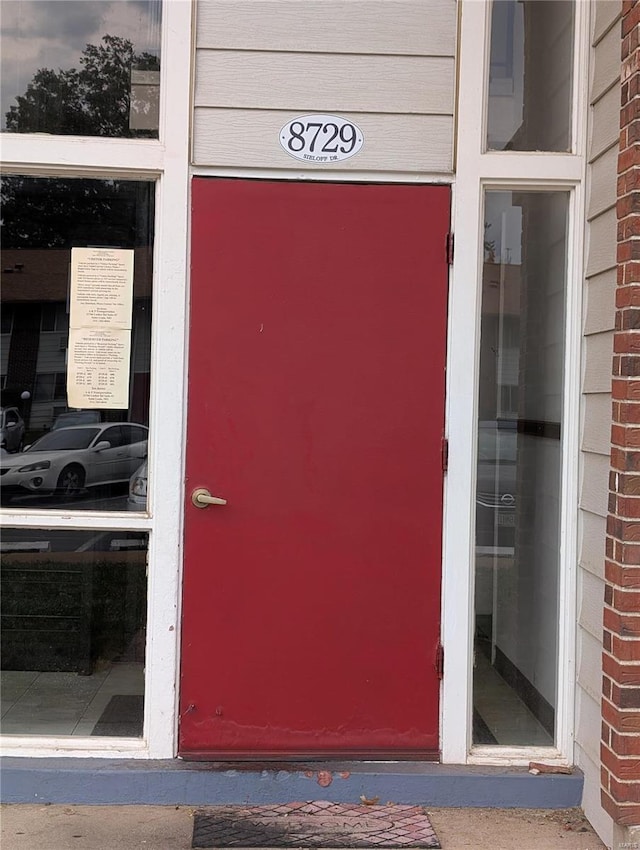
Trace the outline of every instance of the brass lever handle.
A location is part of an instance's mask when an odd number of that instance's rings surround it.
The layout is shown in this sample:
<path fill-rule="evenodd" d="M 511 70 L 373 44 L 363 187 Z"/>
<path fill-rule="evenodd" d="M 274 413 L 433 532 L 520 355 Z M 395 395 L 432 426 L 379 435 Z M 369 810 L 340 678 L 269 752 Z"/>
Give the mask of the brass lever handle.
<path fill-rule="evenodd" d="M 198 508 L 205 508 L 211 505 L 226 505 L 227 501 L 224 499 L 212 496 L 206 488 L 196 488 L 191 495 L 191 499 L 194 506 Z"/>

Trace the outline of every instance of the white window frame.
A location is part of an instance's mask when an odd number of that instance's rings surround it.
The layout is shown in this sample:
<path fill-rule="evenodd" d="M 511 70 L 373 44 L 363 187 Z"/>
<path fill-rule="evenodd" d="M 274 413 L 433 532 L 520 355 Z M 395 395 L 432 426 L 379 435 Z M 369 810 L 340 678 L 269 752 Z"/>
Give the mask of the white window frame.
<path fill-rule="evenodd" d="M 572 132 L 572 153 L 485 152 L 485 137 L 490 35 L 491 0 L 460 0 L 456 177 L 453 201 L 453 229 L 456 242 L 449 301 L 447 392 L 447 434 L 449 442 L 449 462 L 445 494 L 442 630 L 445 664 L 441 703 L 442 761 L 447 763 L 524 764 L 535 758 L 566 764 L 573 763 L 578 479 L 580 386 L 581 291 L 585 203 L 584 196 L 590 3 L 576 3 Z M 484 227 L 483 207 L 485 191 L 493 189 L 511 190 L 527 188 L 534 190 L 564 190 L 570 193 L 567 253 L 567 271 L 563 422 L 562 506 L 561 511 L 556 747 L 472 746 L 472 705 L 473 669 L 475 486 L 481 291 Z"/>
<path fill-rule="evenodd" d="M 0 141 L 3 173 L 39 176 L 70 176 L 154 180 L 156 184 L 156 211 L 154 245 L 149 463 L 150 479 L 148 510 L 145 515 L 80 511 L 73 514 L 16 509 L 1 509 L 3 524 L 10 527 L 95 530 L 149 531 L 144 735 L 143 739 L 24 736 L 3 736 L 1 753 L 8 756 L 128 757 L 165 759 L 175 757 L 177 737 L 177 683 L 182 551 L 183 459 L 185 424 L 185 367 L 187 296 L 189 173 L 189 131 L 190 125 L 193 6 L 191 0 L 163 0 L 162 21 L 160 128 L 158 140 L 103 139 L 3 133 Z"/>

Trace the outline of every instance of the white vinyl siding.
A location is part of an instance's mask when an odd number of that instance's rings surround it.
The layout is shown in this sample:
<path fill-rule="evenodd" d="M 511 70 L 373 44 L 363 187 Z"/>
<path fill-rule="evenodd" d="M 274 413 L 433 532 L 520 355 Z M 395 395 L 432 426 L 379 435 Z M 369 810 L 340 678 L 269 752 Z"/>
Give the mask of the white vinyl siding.
<path fill-rule="evenodd" d="M 364 133 L 364 146 L 357 155 L 338 165 L 341 170 L 451 174 L 453 155 L 453 120 L 455 79 L 456 0 L 352 0 L 348 3 L 331 0 L 200 0 L 197 17 L 193 133 L 193 162 L 200 167 L 328 169 L 334 166 L 298 162 L 284 152 L 279 143 L 279 130 L 290 120 L 301 115 L 320 112 L 337 114 L 357 124 Z"/>
<path fill-rule="evenodd" d="M 602 624 L 604 597 L 604 567 L 611 422 L 611 385 L 616 277 L 616 214 L 617 150 L 620 102 L 620 22 L 621 2 L 608 1 L 593 3 L 588 168 L 588 185 L 586 239 L 587 248 L 583 328 L 583 382 L 579 535 L 576 719 L 576 762 L 586 775 L 583 803 L 586 813 L 602 837 L 612 836 L 612 822 L 600 805 L 600 708 L 602 673 Z"/>

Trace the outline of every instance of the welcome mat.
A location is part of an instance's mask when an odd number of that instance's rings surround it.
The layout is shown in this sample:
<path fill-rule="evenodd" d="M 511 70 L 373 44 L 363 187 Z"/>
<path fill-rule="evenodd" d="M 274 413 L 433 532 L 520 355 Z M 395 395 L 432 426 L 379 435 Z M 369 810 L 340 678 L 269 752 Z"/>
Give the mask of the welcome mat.
<path fill-rule="evenodd" d="M 370 806 L 316 801 L 246 807 L 240 806 L 221 806 L 195 813 L 192 848 L 354 848 L 440 848 L 440 844 L 427 815 L 421 807 L 396 804 Z"/>
<path fill-rule="evenodd" d="M 144 699 L 143 695 L 115 695 L 111 698 L 91 732 L 91 736 L 132 737 L 141 737 L 143 732 L 143 721 Z"/>

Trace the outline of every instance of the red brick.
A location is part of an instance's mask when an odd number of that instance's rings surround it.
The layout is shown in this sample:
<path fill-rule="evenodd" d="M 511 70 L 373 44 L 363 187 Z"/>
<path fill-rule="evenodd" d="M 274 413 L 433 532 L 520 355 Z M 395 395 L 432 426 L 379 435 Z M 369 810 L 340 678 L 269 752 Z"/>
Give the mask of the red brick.
<path fill-rule="evenodd" d="M 626 128 L 626 143 L 632 143 L 636 141 L 640 140 L 640 124 L 635 122 Z M 636 32 L 636 38 L 637 36 L 637 30 Z"/>
<path fill-rule="evenodd" d="M 605 576 L 607 581 L 624 588 L 633 588 L 640 589 L 640 569 L 634 569 L 636 561 L 630 561 L 628 566 L 623 565 L 623 563 L 607 560 L 605 563 Z M 633 559 L 639 555 L 636 550 L 640 547 L 634 544 L 622 544 L 622 558 L 628 557 Z M 611 597 L 606 604 L 612 604 L 613 598 L 613 587 L 605 586 L 605 601 L 607 598 L 607 590 L 610 589 L 611 593 Z M 627 554 L 627 549 L 632 550 Z"/>
<path fill-rule="evenodd" d="M 630 240 L 617 244 L 616 254 L 617 262 L 625 262 L 631 260 L 636 260 L 640 259 L 640 241 L 636 240 Z"/>
<path fill-rule="evenodd" d="M 637 286 L 640 279 L 640 263 L 628 263 L 624 268 L 623 282 L 625 286 L 629 285 L 631 286 L 635 284 Z"/>
<path fill-rule="evenodd" d="M 631 782 L 627 783 L 618 781 L 614 776 L 610 776 L 610 791 L 614 799 L 618 802 L 623 802 L 640 803 L 640 782 Z"/>
<path fill-rule="evenodd" d="M 636 613 L 640 612 L 640 592 L 633 590 L 623 590 L 619 588 L 614 588 L 613 603 L 613 608 L 619 612 L 630 613 Z"/>
<path fill-rule="evenodd" d="M 633 7 L 626 11 L 623 4 L 622 34 L 623 37 L 629 35 L 633 29 L 637 26 L 640 21 L 640 6 L 634 4 Z"/>
<path fill-rule="evenodd" d="M 609 608 L 605 608 L 603 618 L 604 626 L 614 634 L 624 637 L 640 636 L 640 614 L 622 614 Z"/>
<path fill-rule="evenodd" d="M 609 514 L 607 518 L 607 533 L 618 540 L 626 542 L 633 542 L 640 541 L 640 523 L 630 519 L 618 518 Z M 631 454 L 637 454 L 639 453 L 624 452 L 627 457 Z"/>
<path fill-rule="evenodd" d="M 636 192 L 622 196 L 617 199 L 616 208 L 616 212 L 618 220 L 623 219 L 631 214 L 640 212 L 640 195 Z M 629 129 L 621 131 L 628 134 Z M 640 138 L 640 131 L 637 132 Z"/>
<path fill-rule="evenodd" d="M 633 331 L 629 331 L 627 332 L 615 334 L 614 339 L 614 352 L 627 353 L 640 353 L 640 333 Z M 640 250 L 640 243 L 637 244 Z M 623 243 L 626 245 L 630 243 Z"/>
<path fill-rule="evenodd" d="M 611 485 L 612 489 L 617 489 L 618 492 L 624 495 L 640 495 L 640 475 L 613 473 L 617 478 L 616 483 Z M 627 406 L 626 404 L 620 404 L 621 409 Z M 640 410 L 640 406 L 634 405 L 628 405 L 636 407 Z"/>
<path fill-rule="evenodd" d="M 632 638 L 622 639 L 616 635 L 612 635 L 611 653 L 617 658 L 622 661 L 640 661 L 640 638 Z M 638 715 L 638 727 L 640 730 L 640 712 Z"/>
<path fill-rule="evenodd" d="M 640 688 L 632 688 L 626 687 L 624 688 L 618 688 L 619 693 L 617 693 L 617 700 L 619 707 L 623 709 L 632 708 L 640 708 Z"/>
<path fill-rule="evenodd" d="M 613 421 L 624 424 L 640 424 L 640 403 L 615 403 L 613 413 Z M 637 370 L 640 375 L 640 358 L 626 357 L 620 357 L 620 368 L 625 370 L 630 369 Z M 639 485 L 639 494 L 640 492 L 640 483 Z"/>
<path fill-rule="evenodd" d="M 617 197 L 621 197 L 640 188 L 640 175 L 636 168 L 619 175 L 617 182 Z"/>
<path fill-rule="evenodd" d="M 634 544 L 628 544 L 626 543 L 621 545 L 620 561 L 625 567 L 625 571 L 628 571 L 629 567 L 640 565 L 640 545 Z M 623 582 L 623 586 L 638 586 L 635 582 L 638 580 L 636 575 L 627 577 L 627 582 Z M 629 583 L 633 581 L 633 585 Z"/>
<path fill-rule="evenodd" d="M 617 683 L 624 685 L 640 686 L 640 665 L 628 664 L 624 664 L 608 653 L 603 653 L 602 660 L 604 673 Z"/>
<path fill-rule="evenodd" d="M 618 824 L 625 825 L 635 825 L 640 824 L 640 805 L 616 803 L 606 790 L 601 790 L 601 802 L 603 807 Z"/>
<path fill-rule="evenodd" d="M 619 400 L 627 400 L 631 401 L 640 400 L 640 381 L 616 379 L 612 381 L 612 398 Z"/>
<path fill-rule="evenodd" d="M 614 752 L 621 756 L 628 755 L 640 755 L 640 735 L 623 735 L 611 730 L 610 741 L 610 746 Z"/>
<path fill-rule="evenodd" d="M 640 329 L 640 309 L 632 309 L 634 308 L 620 311 L 621 319 L 621 326 L 623 330 L 631 330 Z M 640 357 L 635 359 L 640 361 Z"/>
<path fill-rule="evenodd" d="M 603 650 L 612 654 L 616 655 L 618 657 L 613 651 L 613 637 L 611 633 L 607 631 L 603 631 Z"/>
<path fill-rule="evenodd" d="M 606 746 L 602 745 L 600 749 L 602 762 L 612 776 L 619 780 L 628 781 L 640 780 L 640 760 L 632 757 L 622 758 Z"/>
<path fill-rule="evenodd" d="M 616 470 L 627 472 L 631 472 L 640 471 L 640 453 L 614 446 L 612 446 L 611 453 L 611 466 Z"/>
<path fill-rule="evenodd" d="M 617 513 L 619 516 L 631 518 L 640 518 L 640 497 L 635 497 L 617 496 Z"/>
<path fill-rule="evenodd" d="M 603 675 L 602 680 L 602 695 L 608 699 L 611 699 L 612 687 L 612 683 L 608 676 Z"/>
<path fill-rule="evenodd" d="M 640 151 L 637 145 L 633 145 L 619 154 L 618 159 L 618 173 L 622 173 L 628 169 L 640 164 Z M 626 88 L 626 98 L 623 94 L 623 104 L 627 100 L 634 97 L 634 95 L 629 89 L 629 84 L 625 83 L 623 87 L 623 92 Z"/>

